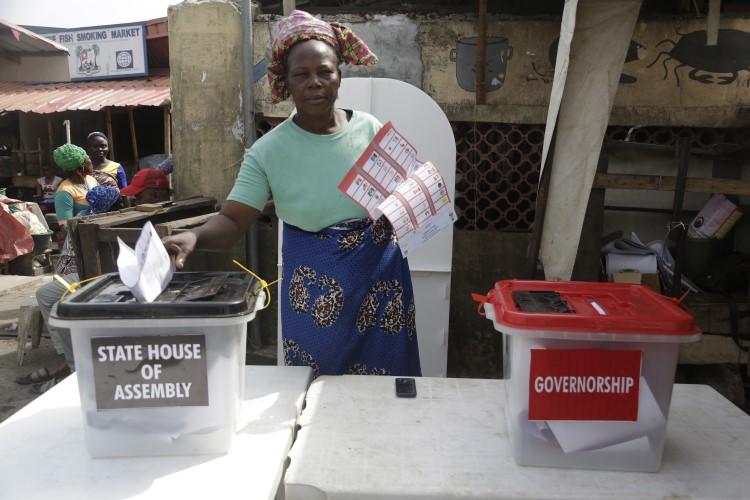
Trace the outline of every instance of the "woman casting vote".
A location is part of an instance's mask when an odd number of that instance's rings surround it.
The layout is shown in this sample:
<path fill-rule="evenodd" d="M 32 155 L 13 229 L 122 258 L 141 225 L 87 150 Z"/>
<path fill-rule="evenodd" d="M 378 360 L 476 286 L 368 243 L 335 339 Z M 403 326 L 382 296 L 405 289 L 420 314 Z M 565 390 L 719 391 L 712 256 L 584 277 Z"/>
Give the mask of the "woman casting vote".
<path fill-rule="evenodd" d="M 369 220 L 365 211 L 337 189 L 340 182 L 382 125 L 366 112 L 335 108 L 341 76 L 338 64 L 373 65 L 378 59 L 355 33 L 340 24 L 324 22 L 302 11 L 295 11 L 279 23 L 279 35 L 273 42 L 268 74 L 273 98 L 277 102 L 291 96 L 297 111 L 253 144 L 245 155 L 239 175 L 219 215 L 192 231 L 165 238 L 164 243 L 180 268 L 195 248 L 227 249 L 254 223 L 267 201 L 272 198 L 279 218 L 283 220 L 283 278 L 279 289 L 285 364 L 311 366 L 315 374 L 361 374 L 420 375 L 413 294 L 407 259 L 403 259 L 387 219 Z"/>

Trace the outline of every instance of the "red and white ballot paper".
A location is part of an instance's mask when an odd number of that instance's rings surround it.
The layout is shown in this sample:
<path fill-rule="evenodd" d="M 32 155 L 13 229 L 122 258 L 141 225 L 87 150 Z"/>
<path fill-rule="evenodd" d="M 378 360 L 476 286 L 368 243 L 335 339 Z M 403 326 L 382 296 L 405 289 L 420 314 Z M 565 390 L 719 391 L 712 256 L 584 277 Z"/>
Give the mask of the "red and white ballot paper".
<path fill-rule="evenodd" d="M 436 166 L 428 162 L 423 163 L 418 160 L 415 148 L 388 122 L 381 129 L 347 174 L 339 185 L 339 189 L 367 211 L 373 221 L 383 215 L 391 222 L 404 258 L 409 253 L 455 222 L 456 216 L 446 183 Z"/>

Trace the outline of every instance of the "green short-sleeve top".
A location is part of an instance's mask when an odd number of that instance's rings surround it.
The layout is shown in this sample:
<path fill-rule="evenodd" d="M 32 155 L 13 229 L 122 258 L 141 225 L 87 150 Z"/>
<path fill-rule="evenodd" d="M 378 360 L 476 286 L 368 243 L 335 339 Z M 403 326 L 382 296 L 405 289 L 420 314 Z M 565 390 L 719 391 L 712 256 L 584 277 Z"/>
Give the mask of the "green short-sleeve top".
<path fill-rule="evenodd" d="M 338 189 L 339 184 L 382 126 L 377 119 L 365 112 L 353 111 L 348 123 L 334 134 L 322 135 L 307 132 L 294 123 L 291 116 L 256 141 L 245 153 L 238 177 L 227 199 L 245 204 L 261 211 L 269 199 L 273 198 L 277 214 L 285 222 L 310 232 L 315 232 L 344 220 L 365 217 L 366 212 Z"/>

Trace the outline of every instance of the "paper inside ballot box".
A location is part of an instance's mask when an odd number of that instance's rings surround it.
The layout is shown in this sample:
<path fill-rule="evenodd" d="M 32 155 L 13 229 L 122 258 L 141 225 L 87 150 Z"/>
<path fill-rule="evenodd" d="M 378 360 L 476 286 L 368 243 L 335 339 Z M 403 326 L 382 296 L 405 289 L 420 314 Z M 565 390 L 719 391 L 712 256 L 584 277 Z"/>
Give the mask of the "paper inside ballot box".
<path fill-rule="evenodd" d="M 648 437 L 664 427 L 666 420 L 645 378 L 640 376 L 637 420 L 633 422 L 605 421 L 533 421 L 528 419 L 528 409 L 524 408 L 518 415 L 523 432 L 536 439 L 548 442 L 552 446 L 558 445 L 564 453 L 571 453 L 606 449 L 626 453 L 642 453 L 650 448 Z"/>

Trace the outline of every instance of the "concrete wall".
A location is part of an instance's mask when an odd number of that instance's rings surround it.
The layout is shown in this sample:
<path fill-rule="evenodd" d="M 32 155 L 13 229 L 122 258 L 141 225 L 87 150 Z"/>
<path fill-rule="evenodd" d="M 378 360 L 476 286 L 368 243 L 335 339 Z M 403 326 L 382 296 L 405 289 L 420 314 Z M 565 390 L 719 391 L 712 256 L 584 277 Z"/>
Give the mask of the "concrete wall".
<path fill-rule="evenodd" d="M 229 1 L 189 1 L 170 7 L 168 19 L 170 50 L 173 149 L 175 158 L 174 187 L 180 198 L 202 194 L 224 200 L 235 181 L 244 150 L 243 143 L 241 97 L 241 30 L 239 9 Z"/>
<path fill-rule="evenodd" d="M 473 80 L 473 63 L 471 38 L 477 36 L 476 19 L 464 16 L 432 17 L 409 17 L 399 15 L 370 17 L 340 16 L 334 19 L 350 24 L 380 56 L 381 64 L 372 68 L 346 69 L 345 74 L 368 75 L 401 79 L 419 86 L 438 102 L 451 120 L 515 123 L 545 123 L 553 69 L 550 59 L 559 31 L 559 19 L 518 19 L 491 18 L 488 27 L 488 66 L 494 68 L 487 76 L 491 84 L 485 105 L 474 106 L 474 90 L 466 83 Z M 612 113 L 611 124 L 729 127 L 745 125 L 750 122 L 745 108 L 750 104 L 750 89 L 747 85 L 750 74 L 750 60 L 744 60 L 750 40 L 750 19 L 722 17 L 719 48 L 708 48 L 698 40 L 705 27 L 705 19 L 643 20 L 637 24 Z M 275 18 L 267 16 L 256 21 L 256 62 L 262 58 L 270 44 Z M 264 80 L 258 84 L 257 109 L 268 116 L 286 116 L 290 109 L 289 103 L 272 107 Z"/>
<path fill-rule="evenodd" d="M 43 81 L 47 82 L 70 81 L 67 53 L 58 55 L 42 56 L 21 56 L 18 62 L 9 59 L 4 57 L 0 57 L 0 80 L 5 81 L 17 81 L 32 82 Z"/>
<path fill-rule="evenodd" d="M 359 77 L 364 76 L 393 78 L 421 87 L 424 70 L 421 58 L 421 49 L 416 42 L 418 35 L 418 24 L 415 19 L 402 15 L 375 15 L 370 21 L 357 24 L 357 34 L 363 38 L 375 54 L 382 55 L 378 64 L 372 67 L 360 67 L 349 65 L 342 65 L 342 73 L 344 77 Z"/>

